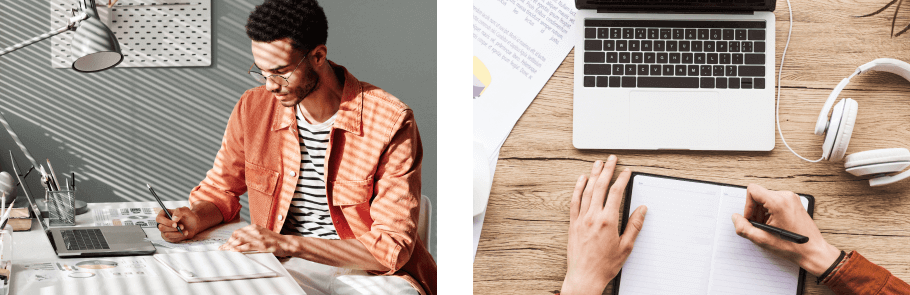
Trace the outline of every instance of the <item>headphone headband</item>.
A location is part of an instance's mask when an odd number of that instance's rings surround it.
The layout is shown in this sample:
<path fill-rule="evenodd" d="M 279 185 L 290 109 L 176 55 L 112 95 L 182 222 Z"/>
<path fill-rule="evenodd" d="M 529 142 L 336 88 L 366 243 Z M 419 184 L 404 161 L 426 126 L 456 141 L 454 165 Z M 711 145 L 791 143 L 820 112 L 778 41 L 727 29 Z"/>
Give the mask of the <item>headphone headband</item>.
<path fill-rule="evenodd" d="M 900 76 L 909 81 L 910 81 L 910 64 L 900 60 L 889 58 L 879 58 L 863 65 L 859 66 L 853 74 L 843 80 L 837 85 L 829 96 L 823 107 L 819 115 L 814 132 L 817 135 L 822 135 L 829 125 L 827 118 L 829 112 L 835 100 L 853 77 L 862 73 L 869 71 L 882 71 L 892 73 Z"/>

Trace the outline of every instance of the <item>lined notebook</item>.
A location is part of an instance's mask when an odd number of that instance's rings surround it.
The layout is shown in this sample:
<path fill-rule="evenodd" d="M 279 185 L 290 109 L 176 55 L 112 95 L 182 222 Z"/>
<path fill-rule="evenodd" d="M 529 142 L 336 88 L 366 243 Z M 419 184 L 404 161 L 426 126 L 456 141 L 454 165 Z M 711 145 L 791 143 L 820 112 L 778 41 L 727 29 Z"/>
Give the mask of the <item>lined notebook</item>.
<path fill-rule="evenodd" d="M 731 218 L 732 213 L 743 214 L 746 197 L 746 187 L 682 179 L 634 172 L 626 190 L 623 228 L 633 209 L 645 204 L 648 209 L 643 228 L 636 240 L 634 248 L 624 265 L 614 287 L 614 294 L 624 295 L 653 294 L 769 294 L 793 295 L 802 293 L 805 273 L 798 265 L 778 257 L 736 234 Z M 803 206 L 812 215 L 814 197 L 807 195 L 800 195 Z"/>
<path fill-rule="evenodd" d="M 278 276 L 277 273 L 239 252 L 227 251 L 204 251 L 202 252 L 182 252 L 166 254 L 155 254 L 154 258 L 189 283 L 199 282 L 233 280 L 272 277 Z"/>

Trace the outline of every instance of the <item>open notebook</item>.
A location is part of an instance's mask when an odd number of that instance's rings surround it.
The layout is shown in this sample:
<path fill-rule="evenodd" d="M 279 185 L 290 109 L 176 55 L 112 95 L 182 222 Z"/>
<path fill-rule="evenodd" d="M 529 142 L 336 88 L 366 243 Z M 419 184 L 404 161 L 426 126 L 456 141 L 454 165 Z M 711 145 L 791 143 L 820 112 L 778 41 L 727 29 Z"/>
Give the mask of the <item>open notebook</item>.
<path fill-rule="evenodd" d="M 639 294 L 802 294 L 805 272 L 797 265 L 778 257 L 737 235 L 731 219 L 733 213 L 743 214 L 746 197 L 746 187 L 638 173 L 633 173 L 626 190 L 623 229 L 633 209 L 646 204 L 648 211 L 643 228 L 636 240 L 634 247 L 614 285 L 614 294 L 624 295 Z M 814 200 L 812 196 L 800 194 L 802 203 L 811 217 Z"/>

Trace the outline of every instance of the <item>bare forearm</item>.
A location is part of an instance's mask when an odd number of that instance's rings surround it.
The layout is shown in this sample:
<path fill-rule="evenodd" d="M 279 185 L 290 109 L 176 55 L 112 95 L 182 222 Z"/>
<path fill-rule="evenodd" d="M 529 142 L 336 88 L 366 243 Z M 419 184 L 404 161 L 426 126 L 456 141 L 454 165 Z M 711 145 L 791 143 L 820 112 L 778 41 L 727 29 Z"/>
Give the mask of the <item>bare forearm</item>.
<path fill-rule="evenodd" d="M 199 220 L 200 232 L 211 227 L 221 223 L 223 221 L 223 217 L 220 211 L 217 206 L 210 202 L 206 201 L 197 201 L 191 205 L 191 210 L 199 216 Z"/>
<path fill-rule="evenodd" d="M 355 269 L 379 271 L 388 271 L 389 268 L 379 263 L 360 241 L 355 239 L 337 240 L 330 240 L 306 237 L 299 237 L 295 236 L 290 239 L 293 250 L 294 256 L 318 263 L 339 267 Z"/>

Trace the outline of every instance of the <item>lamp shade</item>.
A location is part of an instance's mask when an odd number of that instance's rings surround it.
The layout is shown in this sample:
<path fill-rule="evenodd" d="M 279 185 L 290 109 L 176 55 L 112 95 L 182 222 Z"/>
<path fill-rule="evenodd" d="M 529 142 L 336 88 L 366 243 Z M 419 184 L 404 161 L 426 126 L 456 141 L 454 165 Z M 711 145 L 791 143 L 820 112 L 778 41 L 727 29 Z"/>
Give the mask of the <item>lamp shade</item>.
<path fill-rule="evenodd" d="M 71 48 L 72 54 L 78 59 L 72 64 L 73 69 L 82 72 L 94 72 L 104 70 L 118 65 L 123 59 L 118 41 L 112 31 L 105 25 L 101 22 L 93 0 L 81 0 L 85 13 L 89 16 L 84 20 L 82 20 L 76 30 L 72 41 Z"/>

